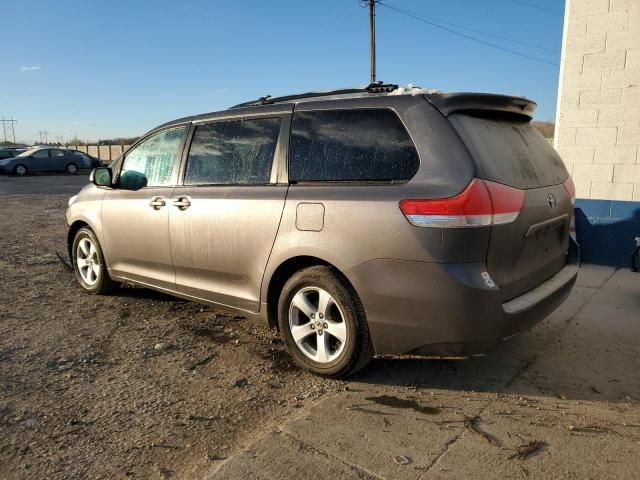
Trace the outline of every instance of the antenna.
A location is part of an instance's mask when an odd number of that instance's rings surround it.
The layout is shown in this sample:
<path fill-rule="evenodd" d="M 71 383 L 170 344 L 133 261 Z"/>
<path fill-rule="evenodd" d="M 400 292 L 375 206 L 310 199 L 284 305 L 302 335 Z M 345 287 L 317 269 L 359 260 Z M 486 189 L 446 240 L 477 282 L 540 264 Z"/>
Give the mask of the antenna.
<path fill-rule="evenodd" d="M 8 119 L 2 118 L 3 129 L 4 135 L 4 142 L 12 141 L 12 143 L 16 143 L 15 138 L 15 125 L 18 121 L 12 117 Z"/>

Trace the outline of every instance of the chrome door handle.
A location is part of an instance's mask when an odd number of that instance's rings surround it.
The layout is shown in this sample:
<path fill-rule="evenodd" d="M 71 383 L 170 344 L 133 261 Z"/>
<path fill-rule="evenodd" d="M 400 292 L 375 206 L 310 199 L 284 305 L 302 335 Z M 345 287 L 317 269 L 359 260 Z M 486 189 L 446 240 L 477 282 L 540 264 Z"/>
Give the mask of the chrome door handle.
<path fill-rule="evenodd" d="M 179 197 L 177 200 L 173 201 L 173 205 L 177 207 L 182 210 L 184 210 L 192 205 L 188 197 Z"/>
<path fill-rule="evenodd" d="M 157 210 L 166 205 L 166 201 L 161 197 L 157 196 L 159 197 L 153 197 L 149 203 L 150 207 L 151 206 L 156 210 Z"/>

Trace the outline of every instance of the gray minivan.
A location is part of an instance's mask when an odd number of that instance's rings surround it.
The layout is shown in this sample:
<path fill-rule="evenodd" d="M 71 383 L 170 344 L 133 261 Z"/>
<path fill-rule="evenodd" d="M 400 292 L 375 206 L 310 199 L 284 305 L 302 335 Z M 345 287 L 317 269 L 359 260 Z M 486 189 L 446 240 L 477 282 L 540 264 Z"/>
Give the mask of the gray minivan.
<path fill-rule="evenodd" d="M 123 282 L 163 291 L 183 298 L 239 311 L 279 329 L 293 358 L 303 368 L 322 375 L 344 376 L 363 368 L 374 354 L 407 354 L 433 356 L 465 356 L 478 353 L 533 326 L 560 305 L 569 294 L 577 276 L 578 248 L 573 231 L 574 185 L 560 157 L 530 123 L 536 103 L 521 97 L 468 93 L 442 93 L 375 84 L 365 88 L 260 99 L 219 112 L 185 118 L 162 125 L 140 138 L 112 167 L 93 170 L 90 184 L 68 202 L 68 248 L 80 286 L 90 293 L 104 294 Z"/>

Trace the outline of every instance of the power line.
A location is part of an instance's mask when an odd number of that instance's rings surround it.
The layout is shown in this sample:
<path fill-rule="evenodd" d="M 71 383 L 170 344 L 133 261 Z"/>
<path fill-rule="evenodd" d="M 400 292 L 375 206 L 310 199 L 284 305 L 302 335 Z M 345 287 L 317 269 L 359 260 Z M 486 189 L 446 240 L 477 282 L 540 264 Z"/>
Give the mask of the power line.
<path fill-rule="evenodd" d="M 469 31 L 513 43 L 553 53 L 559 53 L 559 50 L 541 46 L 502 36 L 476 29 L 448 21 L 429 16 L 413 11 L 405 9 L 405 12 L 436 22 L 453 26 L 457 28 Z"/>
<path fill-rule="evenodd" d="M 559 15 L 563 15 L 563 12 L 553 9 L 532 3 L 522 0 L 510 0 L 514 3 L 515 3 L 523 5 L 540 10 L 552 13 Z"/>
<path fill-rule="evenodd" d="M 509 48 L 498 45 L 452 29 L 417 16 L 408 12 L 386 4 L 386 3 L 381 2 L 378 4 L 396 12 L 443 30 L 496 49 L 535 61 L 549 65 L 558 66 L 558 64 L 514 50 Z"/>

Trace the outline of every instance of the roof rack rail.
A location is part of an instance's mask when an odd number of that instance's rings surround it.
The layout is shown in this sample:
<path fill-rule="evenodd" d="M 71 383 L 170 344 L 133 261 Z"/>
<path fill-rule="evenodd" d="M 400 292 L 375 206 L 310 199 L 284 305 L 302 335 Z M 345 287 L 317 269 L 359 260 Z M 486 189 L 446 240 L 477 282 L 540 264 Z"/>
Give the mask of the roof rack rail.
<path fill-rule="evenodd" d="M 381 81 L 377 81 L 363 87 L 348 88 L 315 92 L 308 92 L 304 93 L 278 97 L 274 97 L 267 95 L 256 100 L 246 102 L 230 107 L 232 109 L 245 107 L 266 105 L 280 102 L 284 102 L 301 99 L 355 93 L 389 93 L 397 89 L 399 85 L 391 84 L 385 84 Z"/>

